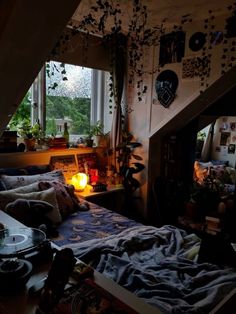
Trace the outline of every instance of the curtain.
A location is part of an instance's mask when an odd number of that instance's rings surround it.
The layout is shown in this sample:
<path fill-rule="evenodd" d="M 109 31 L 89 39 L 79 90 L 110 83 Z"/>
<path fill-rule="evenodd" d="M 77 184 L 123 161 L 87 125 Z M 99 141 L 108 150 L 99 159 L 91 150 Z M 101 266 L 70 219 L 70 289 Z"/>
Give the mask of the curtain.
<path fill-rule="evenodd" d="M 209 129 L 204 142 L 201 154 L 201 160 L 203 161 L 207 161 L 211 160 L 211 155 L 213 143 L 214 129 L 215 122 L 216 121 L 212 122 Z"/>
<path fill-rule="evenodd" d="M 114 108 L 113 117 L 110 136 L 110 147 L 113 152 L 113 158 L 112 163 L 117 171 L 119 171 L 117 161 L 117 153 L 115 149 L 120 142 L 121 144 L 122 138 L 122 109 L 121 104 L 124 87 L 125 74 L 126 70 L 126 47 L 127 41 L 125 35 L 121 34 L 115 34 L 113 39 L 111 42 L 112 66 L 113 64 L 112 73 L 112 77 L 114 100 L 115 104 Z"/>

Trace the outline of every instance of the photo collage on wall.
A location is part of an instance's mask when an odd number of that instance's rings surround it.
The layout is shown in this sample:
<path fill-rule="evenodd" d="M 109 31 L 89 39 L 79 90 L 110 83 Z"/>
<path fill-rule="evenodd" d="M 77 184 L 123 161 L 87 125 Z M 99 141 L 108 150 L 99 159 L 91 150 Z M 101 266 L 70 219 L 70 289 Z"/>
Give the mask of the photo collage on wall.
<path fill-rule="evenodd" d="M 222 123 L 219 130 L 220 132 L 220 141 L 219 145 L 221 146 L 216 146 L 215 150 L 216 152 L 220 152 L 223 154 L 235 154 L 236 148 L 236 121 L 229 122 L 228 123 L 227 118 L 223 118 Z"/>

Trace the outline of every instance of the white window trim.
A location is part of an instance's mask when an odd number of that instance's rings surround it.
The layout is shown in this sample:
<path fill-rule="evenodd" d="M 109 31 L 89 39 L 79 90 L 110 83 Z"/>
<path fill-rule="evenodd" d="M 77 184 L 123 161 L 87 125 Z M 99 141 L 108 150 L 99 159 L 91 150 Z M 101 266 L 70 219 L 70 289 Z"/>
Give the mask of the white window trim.
<path fill-rule="evenodd" d="M 31 123 L 34 124 L 39 121 L 43 130 L 45 130 L 46 126 L 46 76 L 45 65 L 36 78 L 31 88 L 32 93 L 31 102 Z M 104 105 L 106 101 L 105 92 L 106 94 L 105 82 L 106 76 L 104 71 L 94 69 L 92 70 L 91 91 L 91 113 L 90 120 L 91 124 L 95 124 L 98 120 L 104 123 Z"/>

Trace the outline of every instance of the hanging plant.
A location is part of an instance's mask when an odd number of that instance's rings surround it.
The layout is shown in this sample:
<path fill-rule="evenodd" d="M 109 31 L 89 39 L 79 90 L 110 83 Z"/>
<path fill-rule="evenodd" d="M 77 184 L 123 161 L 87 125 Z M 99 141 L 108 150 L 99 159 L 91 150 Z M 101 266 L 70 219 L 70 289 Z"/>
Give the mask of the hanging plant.
<path fill-rule="evenodd" d="M 59 66 L 54 62 L 47 62 L 46 65 L 46 73 L 47 77 L 51 79 L 57 74 L 61 75 L 62 82 L 63 81 L 67 81 L 68 79 L 66 73 L 65 63 L 60 63 Z M 52 83 L 48 85 L 48 92 L 50 93 L 51 90 L 55 90 L 58 86 L 58 84 L 57 82 L 52 80 Z"/>
<path fill-rule="evenodd" d="M 148 90 L 148 86 L 144 82 L 144 75 L 148 74 L 151 75 L 162 70 L 162 64 L 151 70 L 146 70 L 144 64 L 145 48 L 153 46 L 159 46 L 161 36 L 166 33 L 165 24 L 169 18 L 163 19 L 158 26 L 148 27 L 148 10 L 147 6 L 142 4 L 142 0 L 133 0 L 128 3 L 124 11 L 118 0 L 97 0 L 94 5 L 89 8 L 89 13 L 81 18 L 79 22 L 72 20 L 69 22 L 68 27 L 63 33 L 51 53 L 52 57 L 57 56 L 66 52 L 71 48 L 72 42 L 72 38 L 76 35 L 80 35 L 79 45 L 81 45 L 84 61 L 86 61 L 90 36 L 93 35 L 96 39 L 96 45 L 103 45 L 109 49 L 110 53 L 110 61 L 111 73 L 109 87 L 110 100 L 109 108 L 111 113 L 113 106 L 113 98 L 118 97 L 114 88 L 114 65 L 117 60 L 117 50 L 123 56 L 127 66 L 128 71 L 127 75 L 128 85 L 136 88 L 138 101 L 142 101 Z M 200 93 L 209 86 L 208 79 L 210 75 L 211 67 L 212 46 L 211 39 L 212 35 L 215 30 L 215 17 L 212 10 L 209 10 L 208 17 L 204 22 L 206 43 L 202 49 L 202 55 L 197 57 L 194 76 L 200 77 Z M 169 27 L 168 32 L 177 32 L 182 31 L 184 25 L 192 22 L 192 18 L 190 14 L 186 14 L 180 18 L 180 24 Z M 225 48 L 222 63 L 222 73 L 229 69 L 235 59 L 235 54 L 230 56 L 231 60 L 228 63 L 228 48 Z M 228 25 L 235 16 L 235 4 L 228 8 L 233 15 L 232 19 L 227 21 Z M 134 110 L 128 104 L 125 108 L 126 112 L 130 112 Z M 66 81 L 66 71 L 62 66 L 61 73 Z M 54 82 L 50 89 L 54 89 L 58 86 Z M 227 43 L 227 38 L 223 43 Z"/>
<path fill-rule="evenodd" d="M 110 91 L 110 98 L 116 97 L 114 87 L 114 81 L 113 71 L 115 62 L 117 62 L 117 52 L 124 55 L 124 59 L 127 63 L 128 73 L 128 84 L 136 86 L 137 92 L 138 100 L 142 102 L 143 97 L 147 92 L 147 85 L 144 84 L 143 75 L 147 73 L 144 69 L 143 63 L 144 53 L 144 48 L 150 46 L 158 45 L 161 32 L 161 27 L 157 26 L 151 28 L 147 27 L 147 21 L 148 15 L 147 10 L 147 6 L 142 4 L 142 0 L 133 0 L 131 6 L 131 12 L 123 12 L 118 1 L 98 0 L 90 9 L 89 14 L 82 17 L 79 23 L 72 21 L 68 24 L 70 29 L 63 33 L 52 52 L 52 56 L 58 55 L 67 51 L 71 41 L 72 37 L 79 33 L 82 44 L 83 53 L 84 57 L 88 48 L 89 38 L 90 35 L 95 35 L 100 44 L 104 45 L 110 49 L 110 59 L 111 75 L 109 87 Z M 132 15 L 128 17 L 128 26 L 124 28 L 123 17 L 127 13 Z M 132 111 L 132 109 L 127 107 L 125 111 Z M 110 100 L 110 109 L 112 109 L 112 100 Z"/>

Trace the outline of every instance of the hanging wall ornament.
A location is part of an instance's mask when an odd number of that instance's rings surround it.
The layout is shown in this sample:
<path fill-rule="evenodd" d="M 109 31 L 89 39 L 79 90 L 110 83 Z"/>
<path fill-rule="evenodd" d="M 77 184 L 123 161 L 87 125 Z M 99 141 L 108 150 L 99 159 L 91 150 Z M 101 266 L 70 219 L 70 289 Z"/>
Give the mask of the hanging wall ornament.
<path fill-rule="evenodd" d="M 189 43 L 189 47 L 193 52 L 198 51 L 203 48 L 203 47 L 206 42 L 206 37 L 204 33 L 200 32 L 198 32 L 194 33 L 190 38 Z"/>
<path fill-rule="evenodd" d="M 173 102 L 175 97 L 178 84 L 178 77 L 176 73 L 174 71 L 170 70 L 165 70 L 158 75 L 156 79 L 155 86 L 157 97 L 161 105 L 162 105 L 166 108 L 168 108 L 172 102 Z"/>

